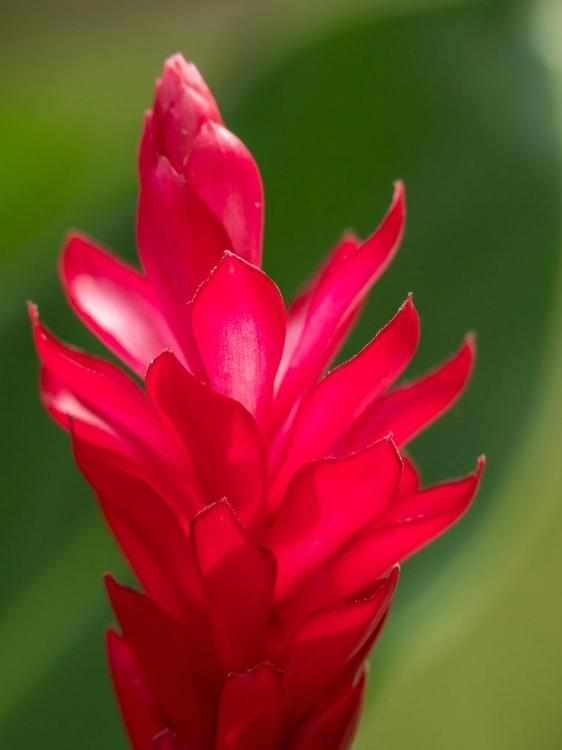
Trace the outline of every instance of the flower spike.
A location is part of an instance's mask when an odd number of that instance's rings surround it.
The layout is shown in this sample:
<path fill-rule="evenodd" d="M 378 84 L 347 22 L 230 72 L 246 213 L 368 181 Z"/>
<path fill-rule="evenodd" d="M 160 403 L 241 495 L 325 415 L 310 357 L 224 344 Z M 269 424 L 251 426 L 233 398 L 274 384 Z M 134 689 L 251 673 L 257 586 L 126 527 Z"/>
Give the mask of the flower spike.
<path fill-rule="evenodd" d="M 107 590 L 121 631 L 107 632 L 108 665 L 132 750 L 349 750 L 364 700 L 368 657 L 388 619 L 401 563 L 463 516 L 476 494 L 485 462 L 467 477 L 423 488 L 415 462 L 401 448 L 453 405 L 469 381 L 476 353 L 472 336 L 447 363 L 414 381 L 396 385 L 415 353 L 421 331 L 411 294 L 389 323 L 356 356 L 326 373 L 360 314 L 369 292 L 397 253 L 405 224 L 405 189 L 397 181 L 389 210 L 379 227 L 365 242 L 347 232 L 314 276 L 287 308 L 275 283 L 261 269 L 264 198 L 259 170 L 245 145 L 226 128 L 213 95 L 195 66 L 176 54 L 165 63 L 151 110 L 146 116 L 139 155 L 138 247 L 142 270 L 132 268 L 82 234 L 69 235 L 59 268 L 68 301 L 82 321 L 132 373 L 62 343 L 42 325 L 34 304 L 29 309 L 41 370 L 41 397 L 49 414 L 70 434 L 76 463 L 95 492 L 101 510 L 138 581 L 139 592 L 106 578 Z"/>

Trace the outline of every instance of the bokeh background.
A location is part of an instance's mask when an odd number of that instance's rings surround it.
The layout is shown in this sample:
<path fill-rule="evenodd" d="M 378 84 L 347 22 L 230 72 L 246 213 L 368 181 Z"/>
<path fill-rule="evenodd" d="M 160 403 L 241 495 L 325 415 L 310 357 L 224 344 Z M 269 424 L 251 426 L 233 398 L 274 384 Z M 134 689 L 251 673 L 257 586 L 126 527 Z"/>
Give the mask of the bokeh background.
<path fill-rule="evenodd" d="M 561 162 L 562 2 L 520 0 L 459 2 L 379 0 L 160 0 L 101 1 L 23 0 L 2 4 L 0 35 L 0 340 L 1 344 L 0 703 L 0 747 L 9 750 L 123 750 L 126 745 L 106 672 L 102 633 L 111 618 L 100 576 L 107 568 L 127 580 L 126 568 L 99 519 L 91 493 L 73 465 L 68 440 L 43 414 L 36 395 L 36 364 L 24 304 L 29 297 L 40 304 L 44 320 L 63 338 L 99 352 L 98 345 L 73 318 L 57 282 L 56 259 L 66 229 L 77 226 L 129 258 L 134 258 L 135 160 L 141 121 L 164 58 L 178 49 L 198 64 L 216 94 L 228 125 L 246 141 L 262 167 L 267 199 L 265 266 L 288 296 L 346 226 L 368 234 L 381 219 L 397 177 L 406 180 L 409 211 L 407 234 L 399 257 L 378 286 L 347 353 L 364 344 L 412 290 L 422 318 L 422 342 L 410 376 L 448 356 L 468 329 L 478 331 L 479 363 L 470 391 L 455 409 L 414 444 L 412 451 L 428 482 L 469 472 L 482 452 L 489 462 L 482 490 L 471 513 L 443 539 L 405 565 L 396 606 L 372 665 L 370 692 L 356 749 L 494 750 L 562 747 L 560 700 L 562 684 L 562 391 Z"/>

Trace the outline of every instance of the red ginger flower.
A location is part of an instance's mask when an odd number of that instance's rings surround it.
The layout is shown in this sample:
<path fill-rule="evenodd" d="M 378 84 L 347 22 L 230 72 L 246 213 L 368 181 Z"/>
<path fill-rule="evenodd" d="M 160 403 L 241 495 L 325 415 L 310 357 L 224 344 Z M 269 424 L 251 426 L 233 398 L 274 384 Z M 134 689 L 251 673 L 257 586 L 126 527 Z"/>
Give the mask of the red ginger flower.
<path fill-rule="evenodd" d="M 213 97 L 195 67 L 176 55 L 166 63 L 151 112 L 147 114 L 140 153 L 139 252 L 144 272 L 137 272 L 80 235 L 71 236 L 63 253 L 61 269 L 66 296 L 84 323 L 144 381 L 144 388 L 115 366 L 62 344 L 41 325 L 35 307 L 31 313 L 40 360 L 42 398 L 51 415 L 71 433 L 76 461 L 96 492 L 105 517 L 145 591 L 141 595 L 108 579 L 108 589 L 123 634 L 109 633 L 108 644 L 113 680 L 134 750 L 340 750 L 350 746 L 358 719 L 365 681 L 365 661 L 385 620 L 397 579 L 397 563 L 436 537 L 464 513 L 476 492 L 483 464 L 468 477 L 421 490 L 415 465 L 398 450 L 455 402 L 466 385 L 474 361 L 474 341 L 469 337 L 449 361 L 425 377 L 394 387 L 418 345 L 419 321 L 411 298 L 359 354 L 324 376 L 358 316 L 369 289 L 388 266 L 399 244 L 404 222 L 404 189 L 397 183 L 391 208 L 377 231 L 364 242 L 347 234 L 287 311 L 276 285 L 260 268 L 264 200 L 258 169 L 244 145 L 225 128 Z"/>

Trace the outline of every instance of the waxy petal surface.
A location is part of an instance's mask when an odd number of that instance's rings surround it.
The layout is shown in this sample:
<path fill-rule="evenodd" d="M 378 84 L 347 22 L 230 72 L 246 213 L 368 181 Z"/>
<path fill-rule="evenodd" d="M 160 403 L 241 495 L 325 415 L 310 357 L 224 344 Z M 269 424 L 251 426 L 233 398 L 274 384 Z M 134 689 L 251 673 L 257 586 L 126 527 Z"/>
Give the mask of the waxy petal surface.
<path fill-rule="evenodd" d="M 328 459 L 307 464 L 298 471 L 289 486 L 285 500 L 273 529 L 270 543 L 278 558 L 279 568 L 277 599 L 282 599 L 297 585 L 364 527 L 387 510 L 396 496 L 402 471 L 402 461 L 392 441 L 385 438 L 362 452 L 345 459 Z"/>
<path fill-rule="evenodd" d="M 263 227 L 263 190 L 258 168 L 248 150 L 240 140 L 224 127 L 216 102 L 202 77 L 194 66 L 176 55 L 165 63 L 163 75 L 158 82 L 152 117 L 149 127 L 155 151 L 168 159 L 174 170 L 181 175 L 214 214 L 228 236 L 230 249 L 241 257 L 256 265 L 260 264 Z M 140 167 L 141 175 L 147 166 L 147 154 L 141 150 Z"/>
<path fill-rule="evenodd" d="M 324 693 L 332 687 L 376 629 L 387 610 L 397 583 L 399 570 L 396 568 L 371 597 L 363 601 L 350 603 L 320 611 L 310 616 L 298 630 L 292 640 L 283 666 L 285 677 L 283 685 L 287 712 L 294 721 L 306 713 Z"/>
<path fill-rule="evenodd" d="M 130 648 L 123 638 L 113 631 L 108 631 L 107 636 L 107 646 L 108 658 L 115 690 L 123 718 L 133 750 L 153 750 L 153 737 L 158 734 L 166 724 L 166 720 L 150 691 L 145 686 Z"/>
<path fill-rule="evenodd" d="M 275 750 L 279 747 L 278 743 L 281 718 L 281 695 L 280 684 L 282 677 L 277 669 L 272 665 L 265 663 L 245 673 L 230 675 L 225 683 L 220 702 L 218 722 L 218 730 L 215 750 Z"/>
<path fill-rule="evenodd" d="M 230 253 L 226 253 L 208 280 L 200 288 L 193 301 L 192 314 L 193 331 L 210 384 L 213 389 L 240 402 L 256 419 L 260 426 L 267 422 L 272 402 L 274 380 L 282 352 L 285 334 L 285 310 L 279 290 L 266 274 Z"/>
<path fill-rule="evenodd" d="M 263 190 L 259 171 L 249 151 L 239 139 L 218 123 L 208 120 L 201 127 L 193 146 L 187 166 L 186 179 L 219 219 L 230 240 L 230 249 L 240 257 L 257 266 L 261 266 L 261 258 L 263 227 Z"/>
<path fill-rule="evenodd" d="M 186 362 L 193 372 L 200 374 L 200 367 L 197 350 L 192 337 L 188 304 L 192 300 L 196 290 L 217 264 L 225 251 L 230 249 L 230 242 L 219 221 L 182 175 L 177 173 L 166 158 L 154 153 L 153 164 L 145 168 L 141 176 L 141 190 L 138 213 L 137 236 L 140 257 L 148 279 L 156 294 L 167 321 L 183 351 Z M 146 152 L 151 148 L 149 144 L 142 147 Z M 149 140 L 149 136 L 145 134 L 145 141 Z"/>
<path fill-rule="evenodd" d="M 323 700 L 301 724 L 291 736 L 288 744 L 291 750 L 347 750 L 350 746 L 356 731 L 365 694 L 367 669 L 363 667 L 358 675 L 353 672 L 343 680 L 334 693 Z"/>
<path fill-rule="evenodd" d="M 247 534 L 235 517 L 227 501 L 220 501 L 201 512 L 191 524 L 191 535 L 195 557 L 197 561 L 207 600 L 207 610 L 213 631 L 217 653 L 226 672 L 240 672 L 248 669 L 261 660 L 274 592 L 277 570 L 276 558 L 269 549 L 260 545 Z"/>
<path fill-rule="evenodd" d="M 398 491 L 398 496 L 401 497 L 416 492 L 420 486 L 420 481 L 419 470 L 409 455 L 401 453 L 403 468 Z"/>
<path fill-rule="evenodd" d="M 183 440 L 190 454 L 202 487 L 204 504 L 211 504 L 226 497 L 244 525 L 250 528 L 261 520 L 265 496 L 265 454 L 257 426 L 253 418 L 241 404 L 214 391 L 200 382 L 183 367 L 171 352 L 163 352 L 152 364 L 147 371 L 146 386 L 149 397 L 171 423 Z"/>
<path fill-rule="evenodd" d="M 169 452 L 169 442 L 155 413 L 139 386 L 114 365 L 86 354 L 61 343 L 40 323 L 36 307 L 30 305 L 30 313 L 32 320 L 36 347 L 44 368 L 52 375 L 51 382 L 59 383 L 59 389 L 63 387 L 89 412 L 97 418 L 99 425 L 107 424 L 110 430 L 124 431 L 129 435 L 142 439 L 152 450 L 159 449 L 165 452 Z M 60 400 L 56 408 L 61 409 Z"/>
<path fill-rule="evenodd" d="M 84 405 L 65 384 L 57 377 L 53 371 L 41 365 L 40 378 L 40 392 L 43 405 L 56 422 L 67 431 L 71 430 L 71 425 L 79 424 L 84 431 L 88 430 L 91 442 L 117 451 L 121 450 L 128 451 L 127 447 L 123 444 L 121 439 L 105 421 Z"/>
<path fill-rule="evenodd" d="M 204 123 L 210 122 L 223 123 L 217 105 L 211 92 L 196 66 L 186 60 L 177 53 L 165 61 L 162 77 L 156 82 L 156 90 L 152 112 L 151 133 L 158 153 L 167 157 L 177 173 L 185 175 L 186 169 L 197 134 Z M 144 166 L 142 150 L 140 167 L 141 173 Z"/>
<path fill-rule="evenodd" d="M 185 626 L 164 614 L 148 599 L 107 577 L 107 588 L 114 609 L 123 631 L 124 636 L 132 651 L 146 683 L 159 703 L 163 707 L 167 718 L 189 745 L 202 748 L 211 747 L 213 732 L 213 700 L 212 663 L 208 662 L 210 655 L 201 639 L 194 639 Z"/>
<path fill-rule="evenodd" d="M 67 242 L 61 260 L 61 273 L 66 294 L 74 309 L 87 326 L 114 352 L 141 377 L 144 377 L 149 361 L 168 347 L 182 355 L 161 312 L 159 304 L 146 278 L 137 271 L 111 255 L 83 235 L 73 234 Z"/>

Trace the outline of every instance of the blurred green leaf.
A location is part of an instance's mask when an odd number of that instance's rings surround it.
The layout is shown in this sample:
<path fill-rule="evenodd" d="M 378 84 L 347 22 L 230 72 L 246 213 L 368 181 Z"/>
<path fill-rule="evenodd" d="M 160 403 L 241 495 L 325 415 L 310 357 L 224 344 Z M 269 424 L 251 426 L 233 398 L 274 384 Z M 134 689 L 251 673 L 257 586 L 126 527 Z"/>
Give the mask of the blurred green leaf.
<path fill-rule="evenodd" d="M 37 117 L 29 113 L 17 113 L 13 110 L 0 117 L 0 141 L 11 146 L 5 152 L 2 167 L 3 174 L 0 183 L 0 223 L 2 234 L 1 253 L 5 254 L 16 244 L 29 238 L 53 211 L 58 201 L 67 202 L 83 170 L 84 154 L 79 145 L 70 143 L 67 135 L 59 130 L 50 132 L 44 123 L 38 122 Z M 52 190 L 55 179 L 59 190 Z M 64 180 L 56 179 L 63 173 Z"/>
<path fill-rule="evenodd" d="M 430 13 L 357 14 L 357 2 L 349 7 L 350 21 L 306 38 L 278 65 L 266 68 L 290 38 L 264 50 L 278 21 L 293 4 L 235 5 L 223 15 L 194 2 L 191 33 L 179 29 L 170 8 L 153 24 L 124 12 L 120 25 L 105 29 L 103 12 L 94 25 L 84 19 L 77 34 L 54 28 L 2 85 L 9 112 L 0 122 L 1 134 L 14 144 L 6 169 L 1 260 L 3 264 L 0 336 L 5 354 L 3 426 L 0 449 L 3 463 L 4 520 L 0 536 L 9 565 L 3 567 L 0 642 L 6 694 L 0 744 L 13 750 L 124 747 L 101 653 L 101 627 L 110 617 L 97 574 L 119 558 L 109 557 L 106 534 L 91 516 L 92 498 L 73 465 L 67 440 L 42 414 L 35 395 L 35 361 L 20 299 L 33 294 L 44 305 L 46 321 L 69 340 L 93 347 L 64 305 L 55 280 L 54 255 L 66 226 L 77 224 L 130 256 L 133 247 L 135 135 L 164 51 L 173 51 L 180 37 L 190 43 L 186 53 L 205 60 L 227 102 L 226 119 L 252 149 L 262 169 L 267 193 L 266 266 L 287 293 L 293 292 L 345 226 L 353 226 L 366 235 L 383 216 L 395 177 L 406 179 L 410 210 L 406 240 L 397 261 L 381 283 L 347 352 L 356 350 L 391 316 L 410 290 L 422 316 L 423 336 L 415 373 L 446 357 L 469 328 L 479 331 L 480 363 L 470 393 L 448 418 L 417 442 L 413 450 L 428 481 L 470 470 L 478 453 L 487 452 L 491 464 L 476 510 L 447 538 L 406 566 L 398 602 L 385 642 L 376 658 L 374 679 L 377 707 L 384 707 L 385 686 L 408 686 L 410 706 L 417 702 L 416 689 L 447 699 L 439 652 L 445 644 L 423 641 L 426 660 L 437 665 L 418 685 L 403 658 L 409 638 L 431 627 L 453 642 L 461 630 L 454 615 L 471 617 L 500 583 L 502 570 L 518 557 L 515 549 L 530 500 L 504 481 L 526 456 L 519 446 L 541 397 L 538 387 L 551 316 L 559 244 L 560 168 L 553 102 L 547 74 L 530 41 L 529 1 L 472 2 Z M 365 746 L 410 747 L 390 692 L 382 719 L 363 734 Z M 495 567 L 486 581 L 480 565 L 471 580 L 442 577 L 443 568 L 462 572 L 463 555 L 472 562 L 482 548 Z M 244 83 L 232 74 L 232 51 L 243 48 L 250 81 L 259 80 L 243 98 Z M 267 25 L 268 33 L 252 30 L 258 42 L 246 47 L 248 19 Z M 455 581 L 481 589 L 467 608 Z M 463 672 L 481 702 L 487 694 L 473 673 Z M 439 728 L 432 727 L 426 747 L 439 747 Z M 478 743 L 477 727 L 466 747 L 503 747 Z M 489 709 L 486 738 L 494 738 L 493 712 Z M 537 471 L 551 454 L 533 454 Z M 423 714 L 419 708 L 417 730 L 422 734 Z M 507 607 L 497 622 L 517 612 Z M 305 22 L 313 29 L 311 9 Z"/>

